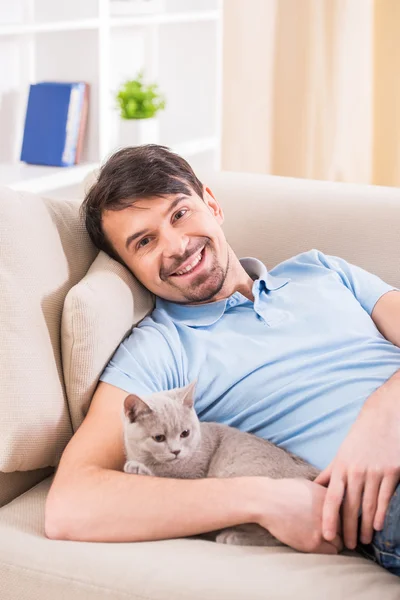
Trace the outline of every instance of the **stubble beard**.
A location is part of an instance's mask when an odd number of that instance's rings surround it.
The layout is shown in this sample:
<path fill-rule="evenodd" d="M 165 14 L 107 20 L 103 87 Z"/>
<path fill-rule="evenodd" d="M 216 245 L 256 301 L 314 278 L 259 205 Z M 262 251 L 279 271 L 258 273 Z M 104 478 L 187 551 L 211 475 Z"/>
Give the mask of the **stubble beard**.
<path fill-rule="evenodd" d="M 174 302 L 182 304 L 205 303 L 211 301 L 221 291 L 226 279 L 229 267 L 229 251 L 228 253 L 227 264 L 225 270 L 219 262 L 213 248 L 212 248 L 207 243 L 207 251 L 212 254 L 213 258 L 212 266 L 208 269 L 206 273 L 199 274 L 192 283 L 188 287 L 183 289 L 172 281 L 170 283 L 181 292 L 185 299 L 185 300 Z"/>

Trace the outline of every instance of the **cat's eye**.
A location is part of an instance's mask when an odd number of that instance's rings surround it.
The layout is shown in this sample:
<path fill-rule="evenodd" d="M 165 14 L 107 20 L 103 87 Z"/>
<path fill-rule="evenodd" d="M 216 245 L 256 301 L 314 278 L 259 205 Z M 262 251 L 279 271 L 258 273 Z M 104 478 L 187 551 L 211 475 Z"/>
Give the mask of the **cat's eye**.
<path fill-rule="evenodd" d="M 189 436 L 190 432 L 189 430 L 184 430 L 181 434 L 180 438 L 181 436 L 181 438 L 185 438 Z"/>
<path fill-rule="evenodd" d="M 155 435 L 157 436 L 153 436 L 153 438 L 156 442 L 160 443 L 165 441 L 166 438 L 165 435 Z"/>

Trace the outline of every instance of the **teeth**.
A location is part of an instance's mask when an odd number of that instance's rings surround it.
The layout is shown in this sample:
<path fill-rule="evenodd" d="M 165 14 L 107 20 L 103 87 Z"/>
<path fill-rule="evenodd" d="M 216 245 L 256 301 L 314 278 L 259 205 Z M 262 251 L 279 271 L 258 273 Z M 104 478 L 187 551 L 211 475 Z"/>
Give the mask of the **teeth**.
<path fill-rule="evenodd" d="M 202 256 L 201 252 L 203 251 L 200 251 L 200 252 L 197 256 L 193 261 L 193 262 L 183 269 L 175 272 L 176 275 L 182 275 L 190 271 L 200 262 Z"/>

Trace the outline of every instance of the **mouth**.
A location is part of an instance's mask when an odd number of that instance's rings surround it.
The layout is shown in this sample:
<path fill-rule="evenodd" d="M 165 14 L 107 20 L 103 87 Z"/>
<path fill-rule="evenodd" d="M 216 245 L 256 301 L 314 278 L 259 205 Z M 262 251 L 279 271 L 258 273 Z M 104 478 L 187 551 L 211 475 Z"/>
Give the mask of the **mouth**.
<path fill-rule="evenodd" d="M 206 252 L 206 246 L 202 246 L 204 247 L 191 258 L 189 263 L 183 268 L 179 269 L 169 276 L 172 277 L 183 280 L 189 279 L 192 276 L 200 272 L 204 265 Z"/>

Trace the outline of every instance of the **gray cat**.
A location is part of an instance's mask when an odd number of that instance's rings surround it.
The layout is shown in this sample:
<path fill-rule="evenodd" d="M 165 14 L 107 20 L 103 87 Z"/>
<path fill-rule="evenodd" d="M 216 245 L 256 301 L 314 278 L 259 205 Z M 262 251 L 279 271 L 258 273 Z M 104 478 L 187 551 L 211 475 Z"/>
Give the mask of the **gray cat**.
<path fill-rule="evenodd" d="M 130 473 L 172 478 L 186 478 L 190 479 L 210 477 L 267 476 L 275 479 L 300 477 L 313 480 L 320 472 L 314 467 L 295 455 L 257 436 L 226 425 L 213 422 L 200 422 L 194 408 L 194 397 L 195 381 L 184 387 L 156 393 L 141 398 L 135 395 L 126 396 L 123 407 L 124 441 L 127 460 L 124 466 L 124 472 Z M 202 536 L 220 543 L 261 546 L 277 546 L 283 544 L 258 524 L 251 523 L 228 528 Z"/>

